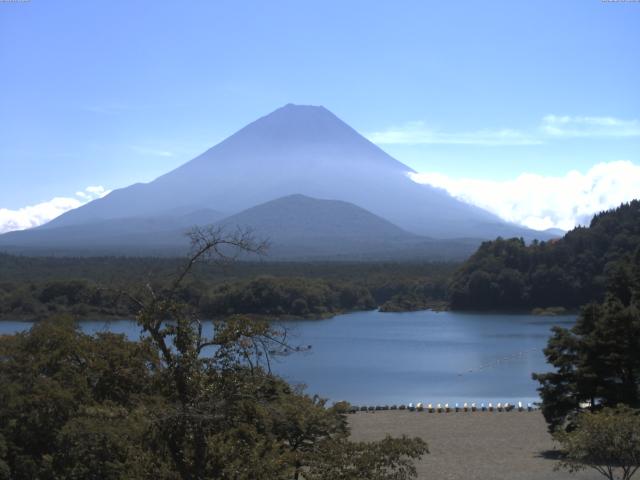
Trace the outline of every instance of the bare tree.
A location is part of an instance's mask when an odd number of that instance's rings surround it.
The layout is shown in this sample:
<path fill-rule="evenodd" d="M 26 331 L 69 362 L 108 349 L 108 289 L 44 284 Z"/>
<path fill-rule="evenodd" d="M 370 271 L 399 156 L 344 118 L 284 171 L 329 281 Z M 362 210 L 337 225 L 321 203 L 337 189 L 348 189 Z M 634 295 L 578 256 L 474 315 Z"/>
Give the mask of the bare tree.
<path fill-rule="evenodd" d="M 243 254 L 264 255 L 268 246 L 266 242 L 257 240 L 250 230 L 237 229 L 230 233 L 221 227 L 193 228 L 189 234 L 191 250 L 184 265 L 167 288 L 159 292 L 148 281 L 143 297 L 127 294 L 139 306 L 137 321 L 159 352 L 172 393 L 173 403 L 159 420 L 158 427 L 169 447 L 169 451 L 182 479 L 197 480 L 205 469 L 207 435 L 224 416 L 225 405 L 236 400 L 226 392 L 216 392 L 216 380 L 223 372 L 239 368 L 245 369 L 252 373 L 263 364 L 270 371 L 270 355 L 291 351 L 286 342 L 286 331 L 275 328 L 265 321 L 252 320 L 239 316 L 212 322 L 212 333 L 206 334 L 197 308 L 180 298 L 179 290 L 197 263 L 212 262 L 218 265 L 227 265 Z M 206 349 L 211 349 L 211 355 L 204 355 Z"/>

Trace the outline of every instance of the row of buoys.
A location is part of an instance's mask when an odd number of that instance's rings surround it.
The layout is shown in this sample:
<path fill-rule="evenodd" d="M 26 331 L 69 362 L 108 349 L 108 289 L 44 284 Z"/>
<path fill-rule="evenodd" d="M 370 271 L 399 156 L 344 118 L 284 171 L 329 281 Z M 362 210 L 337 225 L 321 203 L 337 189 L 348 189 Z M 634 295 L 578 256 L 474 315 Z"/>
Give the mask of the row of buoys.
<path fill-rule="evenodd" d="M 278 355 L 284 353 L 286 354 L 294 352 L 306 352 L 311 350 L 312 349 L 312 345 L 307 345 L 305 346 L 286 347 L 282 350 L 277 350 L 273 349 L 268 352 L 271 355 Z"/>
<path fill-rule="evenodd" d="M 402 410 L 435 413 L 466 412 L 475 412 L 479 411 L 484 412 L 502 412 L 517 411 L 521 412 L 526 411 L 531 412 L 536 408 L 529 402 L 526 406 L 520 401 L 516 404 L 504 403 L 500 402 L 494 405 L 491 401 L 487 404 L 481 402 L 479 406 L 475 402 L 471 403 L 464 402 L 461 407 L 459 403 L 455 403 L 452 407 L 449 403 L 442 404 L 438 403 L 434 405 L 430 403 L 425 405 L 421 401 L 415 404 L 411 403 L 407 405 L 362 406 L 351 406 L 349 413 L 364 412 L 369 412 L 395 410 Z"/>
<path fill-rule="evenodd" d="M 461 376 L 465 373 L 472 373 L 481 371 L 486 369 L 498 367 L 500 365 L 516 359 L 524 357 L 527 353 L 538 350 L 538 348 L 532 348 L 532 349 L 520 351 L 497 359 L 494 361 L 481 365 L 476 369 L 469 369 L 465 372 L 458 373 L 458 376 Z"/>

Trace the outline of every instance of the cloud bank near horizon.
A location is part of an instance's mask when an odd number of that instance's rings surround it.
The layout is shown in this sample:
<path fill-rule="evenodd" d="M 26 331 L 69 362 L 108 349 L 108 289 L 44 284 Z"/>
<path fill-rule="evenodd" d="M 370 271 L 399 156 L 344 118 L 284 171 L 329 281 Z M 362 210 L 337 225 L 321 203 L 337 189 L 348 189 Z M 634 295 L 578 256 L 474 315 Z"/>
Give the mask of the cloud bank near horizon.
<path fill-rule="evenodd" d="M 414 181 L 444 189 L 454 197 L 492 212 L 505 220 L 539 230 L 554 228 L 569 230 L 578 225 L 587 225 L 595 213 L 613 208 L 623 203 L 640 197 L 640 166 L 630 161 L 614 161 L 596 164 L 584 173 L 573 169 L 563 176 L 556 177 L 525 173 L 512 180 L 498 181 L 463 178 L 455 178 L 433 172 L 412 173 L 408 174 Z"/>
<path fill-rule="evenodd" d="M 431 128 L 421 121 L 412 121 L 398 127 L 391 127 L 385 130 L 368 134 L 367 138 L 374 143 L 384 145 L 392 144 L 407 145 L 432 144 L 493 146 L 518 145 L 536 145 L 543 142 L 529 134 L 512 129 L 486 130 L 463 132 L 445 132 Z"/>
<path fill-rule="evenodd" d="M 570 138 L 640 137 L 640 120 L 628 120 L 611 117 L 546 115 L 541 120 L 537 129 L 529 131 L 523 131 L 509 128 L 460 132 L 445 132 L 431 127 L 422 121 L 411 121 L 399 126 L 392 126 L 384 130 L 373 132 L 366 135 L 369 140 L 380 145 L 426 145 L 433 144 L 485 146 L 490 147 L 539 145 L 551 140 Z"/>
<path fill-rule="evenodd" d="M 48 201 L 12 210 L 13 209 L 0 208 L 0 234 L 18 230 L 22 230 L 39 226 L 51 220 L 68 211 L 81 206 L 97 198 L 101 198 L 111 192 L 102 186 L 88 186 L 82 191 L 75 192 L 76 197 L 55 197 Z"/>

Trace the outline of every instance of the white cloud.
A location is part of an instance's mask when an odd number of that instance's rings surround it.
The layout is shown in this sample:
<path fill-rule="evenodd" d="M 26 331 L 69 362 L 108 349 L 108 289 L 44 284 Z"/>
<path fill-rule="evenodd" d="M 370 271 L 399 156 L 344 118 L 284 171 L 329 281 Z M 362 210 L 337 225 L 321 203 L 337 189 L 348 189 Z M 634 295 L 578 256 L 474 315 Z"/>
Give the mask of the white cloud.
<path fill-rule="evenodd" d="M 99 198 L 101 198 L 111 192 L 107 190 L 102 186 L 89 186 L 84 190 L 89 193 L 94 195 L 94 197 Z"/>
<path fill-rule="evenodd" d="M 625 120 L 612 117 L 570 116 L 564 116 L 548 115 L 543 118 L 541 126 L 541 130 L 544 134 L 556 137 L 627 137 L 640 136 L 640 121 L 636 120 Z"/>
<path fill-rule="evenodd" d="M 16 230 L 22 230 L 35 227 L 43 224 L 72 209 L 76 208 L 90 201 L 107 195 L 110 191 L 101 186 L 89 186 L 83 191 L 76 192 L 76 197 L 56 197 L 46 202 L 20 208 L 13 210 L 4 208 L 0 208 L 0 234 Z"/>
<path fill-rule="evenodd" d="M 474 145 L 479 146 L 514 146 L 537 145 L 553 139 L 580 137 L 631 137 L 640 136 L 640 120 L 627 120 L 611 117 L 547 115 L 543 117 L 537 130 L 525 131 L 506 128 L 495 130 L 486 129 L 467 132 L 445 132 L 431 128 L 422 121 L 414 121 L 367 134 L 367 138 L 374 143 L 382 145 L 389 144 L 417 145 L 426 144 Z"/>
<path fill-rule="evenodd" d="M 489 130 L 482 130 L 470 132 L 447 133 L 430 128 L 422 121 L 412 121 L 398 127 L 391 127 L 385 130 L 371 133 L 367 135 L 369 140 L 378 144 L 449 144 L 491 146 L 514 145 L 533 145 L 541 143 L 539 139 L 522 132 L 511 129 Z"/>
<path fill-rule="evenodd" d="M 507 220 L 540 230 L 554 227 L 568 230 L 579 224 L 587 224 L 594 213 L 613 208 L 624 202 L 640 197 L 640 166 L 627 160 L 596 164 L 584 173 L 573 170 L 561 177 L 547 177 L 525 172 L 513 180 L 497 181 L 462 178 L 454 178 L 436 173 L 413 173 L 409 174 L 414 181 L 435 186 L 446 190 L 455 197 L 488 210 Z"/>

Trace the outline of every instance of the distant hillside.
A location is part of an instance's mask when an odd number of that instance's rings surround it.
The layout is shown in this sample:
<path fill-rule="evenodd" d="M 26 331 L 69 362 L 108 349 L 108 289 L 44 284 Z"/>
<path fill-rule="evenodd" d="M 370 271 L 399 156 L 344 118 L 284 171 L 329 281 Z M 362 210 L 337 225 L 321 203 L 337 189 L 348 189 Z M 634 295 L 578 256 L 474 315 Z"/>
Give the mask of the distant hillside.
<path fill-rule="evenodd" d="M 184 225 L 203 224 L 199 214 L 204 211 L 220 212 L 214 220 L 234 215 L 256 206 L 288 195 L 301 194 L 311 197 L 338 200 L 355 205 L 388 222 L 411 234 L 438 239 L 462 238 L 489 239 L 498 236 L 521 236 L 528 240 L 553 238 L 553 234 L 531 230 L 509 223 L 482 209 L 455 199 L 443 190 L 415 183 L 408 176 L 413 170 L 387 154 L 325 108 L 289 104 L 251 123 L 194 159 L 146 184 L 139 183 L 112 192 L 108 195 L 68 212 L 38 228 L 0 236 L 0 249 L 16 252 L 28 247 L 30 253 L 76 255 L 78 248 L 94 248 L 94 253 L 154 255 L 176 246 Z M 317 242 L 311 242 L 306 255 L 325 254 L 314 249 Z M 334 229 L 328 237 L 352 235 Z M 176 216 L 167 212 L 180 212 L 186 219 L 180 224 Z M 383 259 L 396 254 L 385 250 Z M 298 232 L 307 240 L 311 235 Z M 372 243 L 382 244 L 373 236 Z M 439 246 L 450 247 L 445 241 Z M 441 255 L 451 256 L 446 250 Z"/>
<path fill-rule="evenodd" d="M 0 251 L 15 253 L 42 255 L 87 255 L 98 254 L 117 255 L 121 254 L 132 255 L 151 255 L 184 254 L 189 246 L 184 233 L 195 225 L 206 225 L 215 223 L 223 217 L 222 213 L 209 209 L 201 209 L 190 211 L 176 209 L 165 214 L 151 217 L 134 217 L 98 220 L 80 225 L 67 225 L 54 228 L 39 227 L 28 231 L 10 232 L 0 236 Z"/>
<path fill-rule="evenodd" d="M 269 239 L 270 245 L 268 255 L 272 257 L 284 258 L 308 258 L 334 256 L 364 256 L 379 252 L 394 256 L 394 251 L 408 245 L 414 245 L 421 239 L 416 235 L 410 234 L 389 222 L 355 205 L 343 201 L 315 199 L 301 195 L 291 195 L 256 206 L 224 219 L 220 223 L 228 228 L 243 227 L 251 228 L 257 237 Z"/>
<path fill-rule="evenodd" d="M 257 237 L 270 239 L 270 246 L 268 254 L 270 258 L 307 260 L 322 259 L 404 259 L 419 258 L 423 259 L 458 260 L 467 258 L 480 241 L 463 239 L 446 241 L 425 238 L 408 232 L 360 207 L 344 201 L 315 199 L 302 195 L 291 195 L 254 207 L 222 220 L 219 224 L 232 228 L 236 226 L 252 228 Z"/>
<path fill-rule="evenodd" d="M 622 275 L 630 275 L 626 268 L 630 262 L 640 260 L 640 201 L 635 200 L 613 210 L 595 215 L 588 228 L 579 227 L 569 232 L 559 240 L 547 242 L 535 242 L 527 246 L 519 239 L 500 239 L 483 243 L 478 250 L 455 274 L 451 286 L 451 306 L 455 309 L 493 310 L 559 306 L 574 308 L 589 302 L 602 300 L 607 281 L 613 282 Z"/>
<path fill-rule="evenodd" d="M 336 200 L 321 200 L 297 194 L 270 201 L 223 219 L 220 223 L 231 226 L 250 226 L 261 236 L 294 241 L 298 239 L 321 242 L 325 239 L 333 240 L 338 238 L 369 239 L 373 242 L 395 240 L 416 240 L 418 236 L 405 231 L 390 222 L 379 217 L 366 210 L 348 202 Z"/>
<path fill-rule="evenodd" d="M 273 260 L 408 260 L 412 259 L 445 260 L 462 260 L 468 257 L 480 243 L 480 239 L 435 240 L 409 233 L 364 209 L 344 201 L 316 199 L 297 194 L 270 201 L 219 220 L 220 214 L 212 211 L 200 211 L 176 219 L 172 217 L 115 219 L 83 225 L 36 229 L 25 239 L 16 233 L 0 236 L 0 249 L 12 253 L 47 255 L 51 253 L 86 256 L 102 255 L 159 256 L 181 256 L 190 249 L 186 233 L 194 226 L 215 225 L 222 226 L 229 232 L 241 227 L 251 229 L 257 239 L 266 239 L 270 244 L 266 258 Z"/>

